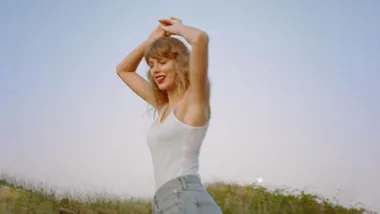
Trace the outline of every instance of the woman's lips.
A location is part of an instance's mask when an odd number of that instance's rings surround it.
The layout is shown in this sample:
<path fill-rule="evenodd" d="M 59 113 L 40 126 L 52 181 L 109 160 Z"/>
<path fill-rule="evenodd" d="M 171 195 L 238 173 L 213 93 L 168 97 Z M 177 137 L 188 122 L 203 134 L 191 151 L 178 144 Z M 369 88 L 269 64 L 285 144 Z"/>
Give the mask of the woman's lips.
<path fill-rule="evenodd" d="M 158 84 L 162 84 L 164 81 L 166 77 L 165 75 L 158 75 L 157 77 L 156 75 L 156 79 L 158 83 Z"/>

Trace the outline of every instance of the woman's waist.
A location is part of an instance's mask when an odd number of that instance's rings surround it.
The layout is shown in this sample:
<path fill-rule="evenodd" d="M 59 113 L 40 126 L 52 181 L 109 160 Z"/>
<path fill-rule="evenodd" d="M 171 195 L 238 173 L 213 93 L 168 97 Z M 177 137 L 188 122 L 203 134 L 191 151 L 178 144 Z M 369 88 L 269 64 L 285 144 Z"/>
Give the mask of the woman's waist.
<path fill-rule="evenodd" d="M 155 167 L 155 172 L 156 192 L 162 186 L 166 184 L 167 185 L 176 185 L 177 183 L 177 179 L 184 177 L 188 175 L 194 175 L 199 177 L 198 166 L 199 165 L 195 164 L 190 166 L 177 165 L 173 164 L 171 165 L 163 165 L 167 167 Z M 190 177 L 189 183 L 193 181 Z"/>
<path fill-rule="evenodd" d="M 162 198 L 169 194 L 171 194 L 179 192 L 183 190 L 203 190 L 205 189 L 202 183 L 200 175 L 197 173 L 191 173 L 193 174 L 188 174 L 180 176 L 178 176 L 165 182 L 159 186 L 158 187 L 155 193 L 155 198 Z"/>

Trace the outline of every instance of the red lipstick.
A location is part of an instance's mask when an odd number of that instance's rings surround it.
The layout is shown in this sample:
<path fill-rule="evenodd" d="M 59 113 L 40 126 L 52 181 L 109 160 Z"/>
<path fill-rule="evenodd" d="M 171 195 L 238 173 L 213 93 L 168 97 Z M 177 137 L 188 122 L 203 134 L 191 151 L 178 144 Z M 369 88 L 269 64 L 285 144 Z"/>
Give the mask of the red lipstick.
<path fill-rule="evenodd" d="M 158 83 L 158 84 L 162 84 L 164 81 L 166 77 L 165 75 L 158 75 L 155 77 Z"/>

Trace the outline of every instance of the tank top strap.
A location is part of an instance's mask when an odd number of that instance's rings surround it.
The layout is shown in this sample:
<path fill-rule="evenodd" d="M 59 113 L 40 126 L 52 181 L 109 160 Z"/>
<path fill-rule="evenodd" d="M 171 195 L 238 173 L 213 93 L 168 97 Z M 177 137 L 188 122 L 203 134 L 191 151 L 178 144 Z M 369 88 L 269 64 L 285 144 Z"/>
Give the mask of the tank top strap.
<path fill-rule="evenodd" d="M 163 105 L 161 109 L 159 109 L 158 114 L 158 118 L 157 118 L 159 123 L 159 121 L 161 121 L 163 115 L 167 109 L 168 107 L 168 103 L 164 104 L 166 105 Z"/>
<path fill-rule="evenodd" d="M 162 120 L 162 116 L 167 112 L 169 105 L 169 103 L 167 103 L 159 110 L 158 114 L 158 118 L 157 118 L 159 123 L 163 122 Z M 175 111 L 180 103 L 182 102 L 180 101 L 175 104 L 167 115 L 169 118 L 171 115 L 175 115 Z M 166 117 L 165 120 L 167 119 Z"/>
<path fill-rule="evenodd" d="M 171 113 L 173 113 L 174 115 L 176 108 L 177 110 L 178 105 L 182 102 L 180 101 L 176 103 L 173 107 L 171 111 Z"/>

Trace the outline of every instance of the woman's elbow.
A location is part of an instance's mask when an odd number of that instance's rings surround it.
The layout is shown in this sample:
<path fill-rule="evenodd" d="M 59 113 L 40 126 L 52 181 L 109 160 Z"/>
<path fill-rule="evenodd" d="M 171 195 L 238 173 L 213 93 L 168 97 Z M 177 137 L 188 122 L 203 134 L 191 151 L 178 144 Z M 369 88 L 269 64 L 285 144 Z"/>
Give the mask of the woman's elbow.
<path fill-rule="evenodd" d="M 195 37 L 193 41 L 193 44 L 207 44 L 209 41 L 209 37 L 207 33 L 203 31 L 199 31 Z"/>

